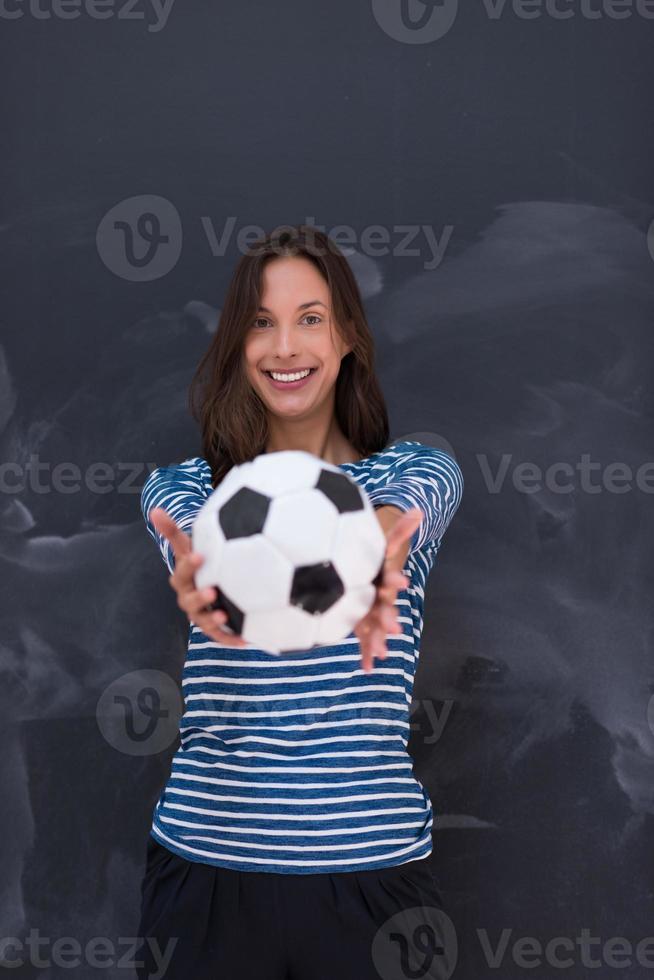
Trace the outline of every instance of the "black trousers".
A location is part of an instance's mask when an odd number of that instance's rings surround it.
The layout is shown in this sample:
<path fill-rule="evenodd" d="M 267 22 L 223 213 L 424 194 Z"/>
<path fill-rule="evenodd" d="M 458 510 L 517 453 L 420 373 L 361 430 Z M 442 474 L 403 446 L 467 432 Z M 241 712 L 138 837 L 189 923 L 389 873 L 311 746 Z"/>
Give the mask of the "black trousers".
<path fill-rule="evenodd" d="M 384 869 L 331 873 L 293 874 L 232 870 L 186 860 L 173 853 L 149 836 L 145 872 L 141 888 L 142 906 L 138 936 L 142 943 L 136 957 L 138 980 L 322 980 L 403 980 L 407 977 L 445 979 L 452 971 L 451 923 L 443 909 L 440 891 L 429 857 Z"/>

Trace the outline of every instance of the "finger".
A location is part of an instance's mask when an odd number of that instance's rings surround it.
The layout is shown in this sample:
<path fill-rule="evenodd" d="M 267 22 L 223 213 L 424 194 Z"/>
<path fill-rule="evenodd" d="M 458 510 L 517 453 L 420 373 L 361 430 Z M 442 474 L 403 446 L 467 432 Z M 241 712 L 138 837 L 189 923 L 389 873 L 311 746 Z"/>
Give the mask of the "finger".
<path fill-rule="evenodd" d="M 397 602 L 398 585 L 396 584 L 383 582 L 377 589 L 377 600 L 393 605 Z"/>
<path fill-rule="evenodd" d="M 205 635 L 221 644 L 232 647 L 243 647 L 247 646 L 247 642 L 239 634 L 231 633 L 221 627 L 227 620 L 227 615 L 222 609 L 217 611 L 201 613 L 194 619 L 192 620 Z"/>
<path fill-rule="evenodd" d="M 408 586 L 409 582 L 408 577 L 398 570 L 385 566 L 382 577 L 381 588 L 393 587 L 397 591 Z"/>
<path fill-rule="evenodd" d="M 401 632 L 401 627 L 397 619 L 397 612 L 394 606 L 386 605 L 383 610 L 383 620 L 387 633 L 397 633 Z"/>
<path fill-rule="evenodd" d="M 178 597 L 178 604 L 187 614 L 191 618 L 199 614 L 210 611 L 206 608 L 216 600 L 218 594 L 217 589 L 211 587 L 202 589 L 191 589 L 181 593 Z"/>
<path fill-rule="evenodd" d="M 371 640 L 374 656 L 384 659 L 387 653 L 386 642 L 386 627 L 381 619 L 379 623 L 372 632 L 372 640 Z"/>
<path fill-rule="evenodd" d="M 240 636 L 228 632 L 219 628 L 211 628 L 208 634 L 207 634 L 210 638 L 223 645 L 236 648 L 242 648 L 248 645 L 246 641 Z"/>
<path fill-rule="evenodd" d="M 371 672 L 373 668 L 373 659 L 372 652 L 368 644 L 362 648 L 361 666 L 363 670 L 367 673 Z"/>
<path fill-rule="evenodd" d="M 191 537 L 183 531 L 163 508 L 155 507 L 150 512 L 150 520 L 156 530 L 168 540 L 172 548 L 175 559 L 175 564 L 177 564 L 178 557 L 188 553 L 191 549 Z"/>
<path fill-rule="evenodd" d="M 397 587 L 388 587 L 380 586 L 378 590 L 377 600 L 386 604 L 392 605 L 395 603 L 397 596 Z"/>
<path fill-rule="evenodd" d="M 196 589 L 195 573 L 205 560 L 204 556 L 197 552 L 189 551 L 176 561 L 174 571 L 169 580 L 171 584 L 178 592 L 184 592 L 190 589 Z"/>
<path fill-rule="evenodd" d="M 355 627 L 354 631 L 359 641 L 361 658 L 361 666 L 364 671 L 369 672 L 372 668 L 372 656 L 370 648 L 369 638 L 372 627 L 369 614 Z"/>
<path fill-rule="evenodd" d="M 386 631 L 385 624 L 382 617 L 384 607 L 378 604 L 369 615 L 369 627 L 366 632 L 365 639 L 365 649 L 367 654 L 369 654 L 371 659 L 377 656 L 383 659 L 386 655 Z"/>
<path fill-rule="evenodd" d="M 387 632 L 401 632 L 401 627 L 395 623 L 395 611 L 393 606 L 376 598 L 372 608 L 363 620 L 356 626 L 355 633 L 360 641 L 361 664 L 364 671 L 369 672 L 373 669 L 375 656 L 385 660 L 387 655 L 386 636 Z"/>
<path fill-rule="evenodd" d="M 232 646 L 246 646 L 247 642 L 241 635 L 223 628 L 227 623 L 228 617 L 225 609 L 210 609 L 205 606 L 198 611 L 194 620 L 203 632 L 222 642 L 227 643 Z"/>
<path fill-rule="evenodd" d="M 397 621 L 397 610 L 393 603 L 380 597 L 376 600 L 370 615 L 375 617 L 375 625 L 386 632 L 398 632 L 402 630 Z"/>
<path fill-rule="evenodd" d="M 393 557 L 398 551 L 401 544 L 410 538 L 420 525 L 424 516 L 423 512 L 418 508 L 413 508 L 404 512 L 387 533 L 387 540 L 386 557 Z"/>

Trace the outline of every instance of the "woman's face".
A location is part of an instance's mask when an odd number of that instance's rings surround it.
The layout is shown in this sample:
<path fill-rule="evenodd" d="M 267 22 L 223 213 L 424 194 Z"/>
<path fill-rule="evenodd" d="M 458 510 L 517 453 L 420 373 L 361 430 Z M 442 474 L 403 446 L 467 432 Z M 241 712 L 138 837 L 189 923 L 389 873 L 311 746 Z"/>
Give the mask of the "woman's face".
<path fill-rule="evenodd" d="M 311 261 L 302 257 L 277 257 L 266 263 L 263 269 L 261 307 L 245 335 L 244 353 L 245 367 L 249 380 L 270 412 L 281 418 L 297 418 L 314 413 L 328 398 L 338 375 L 342 358 L 352 349 L 343 341 L 332 318 L 329 290 L 326 282 Z M 307 369 L 311 370 L 308 375 L 295 381 L 286 381 L 282 379 L 297 373 L 304 375 Z M 272 370 L 277 376 L 277 381 L 270 376 Z"/>

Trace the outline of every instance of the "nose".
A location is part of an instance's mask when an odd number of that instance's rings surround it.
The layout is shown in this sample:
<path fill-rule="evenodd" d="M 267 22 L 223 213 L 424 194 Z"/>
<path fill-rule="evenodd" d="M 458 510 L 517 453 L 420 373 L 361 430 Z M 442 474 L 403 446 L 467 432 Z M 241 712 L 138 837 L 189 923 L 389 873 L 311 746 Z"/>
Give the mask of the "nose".
<path fill-rule="evenodd" d="M 284 359 L 293 356 L 297 353 L 298 339 L 296 334 L 292 325 L 284 325 L 280 324 L 274 329 L 273 352 L 279 359 Z"/>

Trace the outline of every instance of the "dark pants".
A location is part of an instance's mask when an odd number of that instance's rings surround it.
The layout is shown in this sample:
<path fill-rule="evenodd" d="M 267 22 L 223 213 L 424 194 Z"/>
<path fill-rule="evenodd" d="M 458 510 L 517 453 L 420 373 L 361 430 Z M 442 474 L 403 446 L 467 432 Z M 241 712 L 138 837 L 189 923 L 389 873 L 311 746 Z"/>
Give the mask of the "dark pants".
<path fill-rule="evenodd" d="M 439 978 L 450 976 L 452 951 L 448 942 L 449 920 L 442 910 L 441 894 L 428 857 L 385 869 L 330 873 L 292 874 L 251 871 L 243 872 L 185 860 L 148 837 L 146 869 L 142 885 L 142 912 L 138 935 L 144 942 L 135 958 L 143 964 L 136 969 L 139 980 L 296 980 L 382 980 L 389 978 Z"/>

